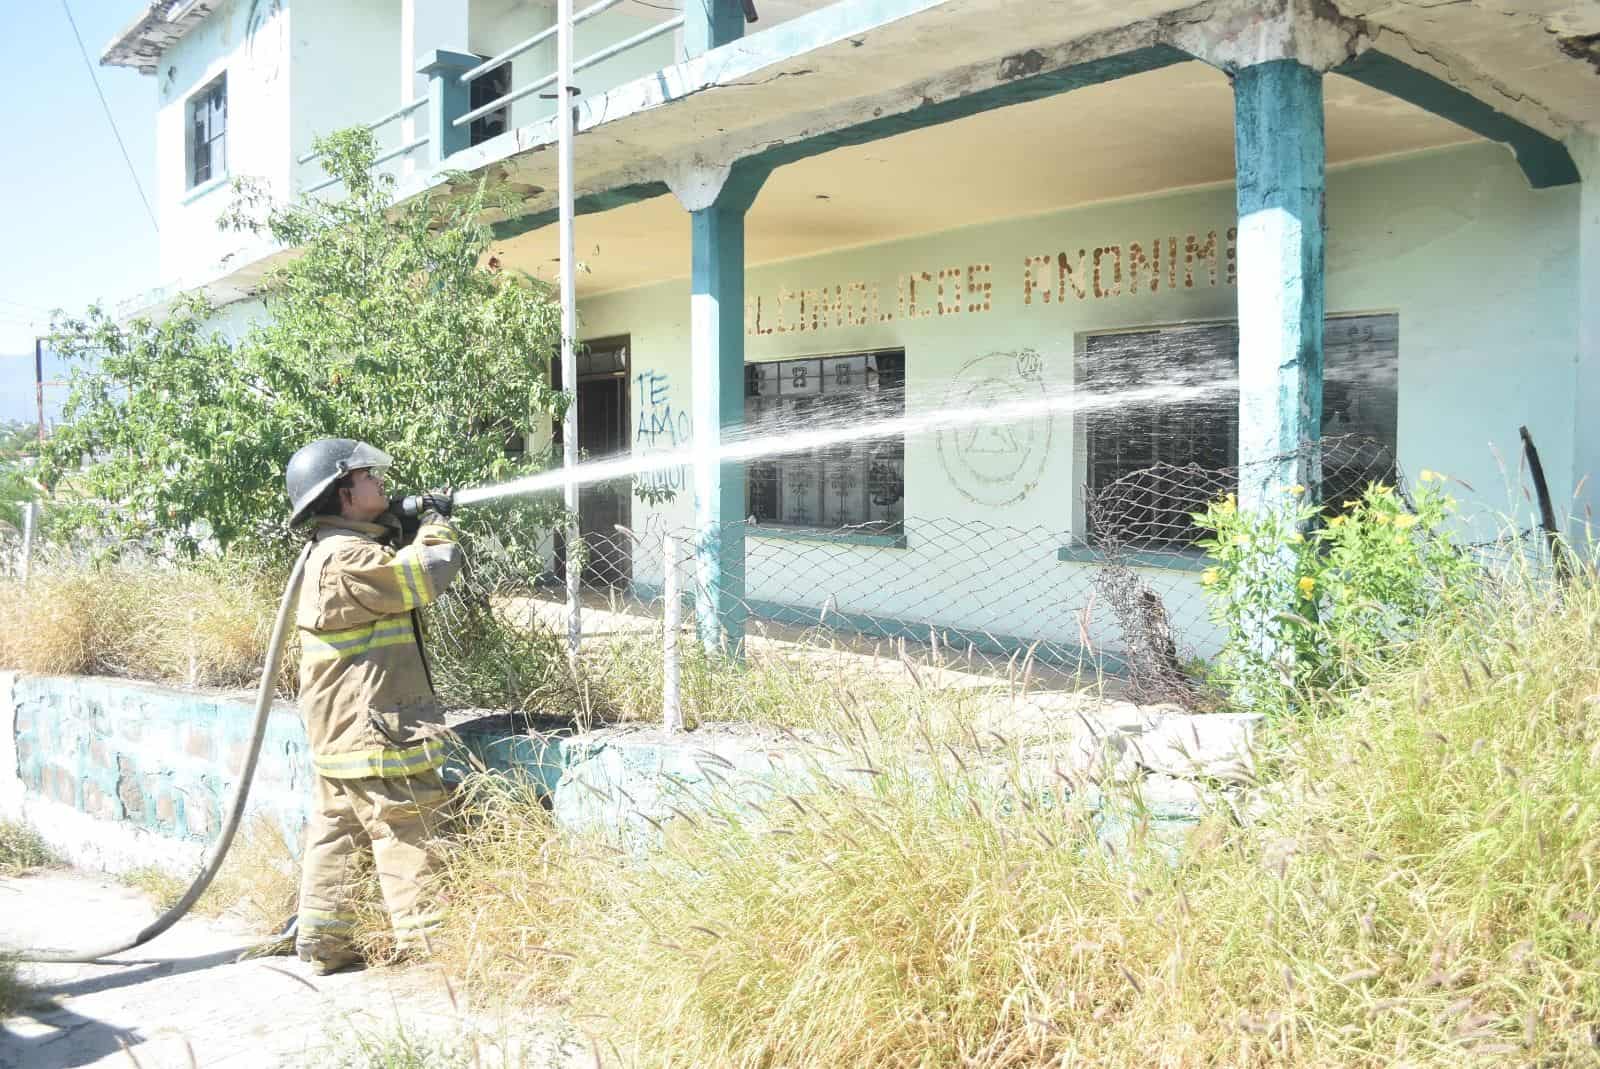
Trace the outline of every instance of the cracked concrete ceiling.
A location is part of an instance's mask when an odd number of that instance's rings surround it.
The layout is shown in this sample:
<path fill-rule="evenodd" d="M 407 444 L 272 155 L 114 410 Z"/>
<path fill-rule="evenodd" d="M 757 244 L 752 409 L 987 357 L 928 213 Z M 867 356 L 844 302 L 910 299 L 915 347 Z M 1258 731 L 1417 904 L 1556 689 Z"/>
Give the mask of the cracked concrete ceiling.
<path fill-rule="evenodd" d="M 1342 14 L 1361 18 L 1404 36 L 1414 49 L 1424 54 L 1447 54 L 1468 64 L 1514 99 L 1531 99 L 1565 123 L 1600 124 L 1600 73 L 1584 40 L 1600 33 L 1600 4 L 1594 0 L 1336 0 Z"/>
<path fill-rule="evenodd" d="M 754 265 L 1104 201 L 1233 179 L 1233 104 L 1231 87 L 1220 71 L 1192 62 L 823 155 L 781 168 L 769 179 L 747 221 L 747 262 Z M 589 269 L 578 276 L 579 293 L 588 296 L 688 275 L 689 218 L 674 197 L 664 197 L 577 219 L 575 239 L 579 260 Z M 1338 75 L 1329 75 L 1324 91 L 1329 165 L 1435 148 L 1476 139 L 1469 131 Z M 501 261 L 549 280 L 556 274 L 556 227 L 550 226 L 497 244 Z"/>

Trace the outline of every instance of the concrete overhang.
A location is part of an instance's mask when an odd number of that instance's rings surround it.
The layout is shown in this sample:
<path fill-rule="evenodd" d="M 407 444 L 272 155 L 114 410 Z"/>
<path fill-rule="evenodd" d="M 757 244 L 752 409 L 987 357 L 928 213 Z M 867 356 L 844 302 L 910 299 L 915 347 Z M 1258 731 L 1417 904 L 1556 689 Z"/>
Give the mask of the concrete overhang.
<path fill-rule="evenodd" d="M 848 145 L 1182 61 L 1196 26 L 1274 10 L 1275 4 L 1220 0 L 1183 8 L 1156 0 L 852 0 L 834 4 L 580 102 L 577 108 L 576 188 L 580 211 L 605 210 L 664 192 L 664 178 L 690 166 L 758 157 L 776 166 Z M 1347 67 L 1350 75 L 1393 93 L 1397 69 L 1413 76 L 1406 100 L 1428 109 L 1444 99 L 1443 117 L 1514 149 L 1535 186 L 1577 180 L 1562 142 L 1578 120 L 1480 74 L 1467 58 L 1363 21 L 1351 37 L 1349 59 L 1381 45 L 1390 64 Z M 451 158 L 452 167 L 525 193 L 521 212 L 498 222 L 503 237 L 547 224 L 555 208 L 555 125 L 553 119 L 530 124 Z M 1579 113 L 1594 112 L 1600 93 L 1586 97 L 1569 83 L 1593 84 L 1591 65 L 1562 54 L 1552 40 L 1548 48 L 1564 68 L 1565 100 Z M 1445 37 L 1450 24 L 1441 8 L 1433 26 Z M 410 192 L 420 192 L 432 180 L 424 177 Z"/>
<path fill-rule="evenodd" d="M 146 75 L 156 73 L 162 54 L 192 31 L 221 4 L 222 0 L 151 0 L 144 13 L 137 17 L 104 48 L 100 61 L 102 65 L 131 67 Z"/>

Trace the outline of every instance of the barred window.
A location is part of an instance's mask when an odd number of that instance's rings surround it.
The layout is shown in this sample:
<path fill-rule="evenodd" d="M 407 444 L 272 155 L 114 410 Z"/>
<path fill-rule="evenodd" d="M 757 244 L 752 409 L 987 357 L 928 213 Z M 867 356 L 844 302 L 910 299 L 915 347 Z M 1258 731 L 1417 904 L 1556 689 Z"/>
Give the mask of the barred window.
<path fill-rule="evenodd" d="M 1145 484 L 1129 477 L 1148 469 L 1187 466 L 1218 472 L 1235 468 L 1238 456 L 1238 329 L 1235 323 L 1211 323 L 1094 335 L 1086 338 L 1080 358 L 1079 389 L 1106 394 L 1170 381 L 1176 376 L 1219 382 L 1222 387 L 1186 400 L 1113 405 L 1086 413 L 1087 489 L 1090 502 L 1107 500 L 1106 489 L 1125 479 L 1114 496 L 1115 508 L 1090 508 L 1090 542 L 1114 541 L 1131 547 L 1182 548 L 1199 537 L 1190 515 L 1207 504 L 1197 496 L 1214 492 L 1215 483 L 1189 493 L 1204 481 L 1153 477 Z M 1324 499 L 1336 502 L 1361 491 L 1370 480 L 1393 480 L 1398 403 L 1398 316 L 1391 314 L 1330 317 L 1324 323 L 1324 387 L 1322 435 L 1331 442 L 1324 456 Z"/>
<path fill-rule="evenodd" d="M 747 515 L 762 524 L 811 529 L 864 528 L 872 532 L 899 534 L 902 527 L 904 487 L 904 438 L 897 436 L 867 439 L 762 458 L 747 465 Z M 851 426 L 904 415 L 904 350 L 891 350 L 818 358 L 746 364 L 745 421 L 750 433 L 774 435 L 833 426 Z"/>
<path fill-rule="evenodd" d="M 222 75 L 192 97 L 187 105 L 188 117 L 188 188 L 227 174 L 226 155 L 227 98 L 226 89 L 226 75 Z"/>

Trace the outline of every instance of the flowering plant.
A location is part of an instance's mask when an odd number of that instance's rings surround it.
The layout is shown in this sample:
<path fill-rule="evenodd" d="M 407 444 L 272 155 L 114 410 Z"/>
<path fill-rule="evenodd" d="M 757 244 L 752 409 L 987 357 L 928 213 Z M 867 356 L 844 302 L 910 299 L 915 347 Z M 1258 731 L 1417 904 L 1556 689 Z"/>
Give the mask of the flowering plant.
<path fill-rule="evenodd" d="M 1304 487 L 1291 485 L 1278 505 L 1242 511 L 1231 494 L 1193 517 L 1210 536 L 1197 543 L 1213 561 L 1202 574 L 1213 620 L 1223 628 L 1224 646 L 1213 668 L 1215 678 L 1242 703 L 1269 711 L 1289 709 L 1298 694 L 1358 684 L 1370 659 L 1415 634 L 1419 625 L 1431 613 L 1470 594 L 1475 567 L 1446 530 L 1457 503 L 1445 490 L 1443 476 L 1424 470 L 1414 500 L 1407 501 L 1391 486 L 1376 482 L 1338 508 L 1307 504 Z"/>

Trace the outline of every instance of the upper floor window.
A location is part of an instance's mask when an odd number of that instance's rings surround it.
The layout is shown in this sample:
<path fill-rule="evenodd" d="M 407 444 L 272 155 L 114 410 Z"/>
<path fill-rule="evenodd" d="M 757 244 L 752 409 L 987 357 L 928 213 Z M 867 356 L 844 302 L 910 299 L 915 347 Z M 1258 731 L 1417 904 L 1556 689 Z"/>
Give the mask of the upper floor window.
<path fill-rule="evenodd" d="M 903 436 L 893 435 L 787 452 L 747 463 L 748 515 L 758 523 L 807 528 L 864 527 L 871 531 L 899 534 L 903 519 L 905 442 Z M 904 416 L 905 359 L 903 349 L 820 358 L 746 364 L 745 419 L 748 431 L 775 437 L 799 430 L 856 426 Z"/>
<path fill-rule="evenodd" d="M 1084 340 L 1077 388 L 1114 397 L 1118 391 L 1166 382 L 1182 375 L 1210 377 L 1221 389 L 1133 404 L 1117 404 L 1090 410 L 1085 418 L 1090 541 L 1115 542 L 1129 548 L 1180 548 L 1200 537 L 1191 514 L 1203 510 L 1224 484 L 1233 489 L 1239 448 L 1238 327 L 1232 323 L 1210 323 L 1092 335 Z M 1398 315 L 1381 314 L 1331 317 L 1324 322 L 1323 457 L 1323 498 L 1335 504 L 1361 492 L 1370 481 L 1393 481 L 1398 409 Z M 1218 472 L 1219 479 L 1204 479 L 1204 472 Z M 1127 478 L 1159 467 L 1147 477 Z M 1170 470 L 1189 466 L 1188 474 Z"/>
<path fill-rule="evenodd" d="M 187 157 L 188 187 L 192 188 L 227 173 L 226 152 L 227 99 L 226 88 L 226 75 L 222 75 L 190 98 L 188 105 Z"/>
<path fill-rule="evenodd" d="M 470 84 L 469 110 L 475 110 L 507 95 L 511 89 L 512 62 L 508 61 L 486 72 Z M 469 145 L 477 145 L 503 133 L 508 129 L 509 105 L 494 110 L 472 121 L 469 127 Z"/>

